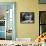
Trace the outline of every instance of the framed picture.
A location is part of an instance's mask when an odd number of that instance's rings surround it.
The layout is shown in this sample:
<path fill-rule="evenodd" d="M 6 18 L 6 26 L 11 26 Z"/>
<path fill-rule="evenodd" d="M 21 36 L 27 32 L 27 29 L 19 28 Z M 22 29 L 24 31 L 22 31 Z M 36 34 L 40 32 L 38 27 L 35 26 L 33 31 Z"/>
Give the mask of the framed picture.
<path fill-rule="evenodd" d="M 46 11 L 39 11 L 39 35 L 40 35 L 46 32 Z"/>
<path fill-rule="evenodd" d="M 46 4 L 46 0 L 38 0 L 40 4 Z"/>
<path fill-rule="evenodd" d="M 20 23 L 34 23 L 34 12 L 20 12 Z"/>

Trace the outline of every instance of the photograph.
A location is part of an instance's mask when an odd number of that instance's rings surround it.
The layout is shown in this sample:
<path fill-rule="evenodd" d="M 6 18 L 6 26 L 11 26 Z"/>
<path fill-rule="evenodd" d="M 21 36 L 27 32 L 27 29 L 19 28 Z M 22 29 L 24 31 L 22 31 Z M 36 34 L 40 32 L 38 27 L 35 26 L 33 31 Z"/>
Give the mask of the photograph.
<path fill-rule="evenodd" d="M 34 23 L 34 12 L 20 12 L 20 23 Z"/>

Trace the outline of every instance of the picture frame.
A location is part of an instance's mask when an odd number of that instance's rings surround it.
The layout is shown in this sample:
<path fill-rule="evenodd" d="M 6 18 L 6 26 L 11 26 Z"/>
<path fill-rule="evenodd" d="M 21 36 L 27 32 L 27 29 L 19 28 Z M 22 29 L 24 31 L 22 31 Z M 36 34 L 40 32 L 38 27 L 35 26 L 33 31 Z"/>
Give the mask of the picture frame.
<path fill-rule="evenodd" d="M 34 12 L 20 12 L 20 23 L 25 24 L 29 24 L 34 23 Z"/>
<path fill-rule="evenodd" d="M 39 2 L 39 4 L 46 4 L 46 0 L 38 0 Z"/>

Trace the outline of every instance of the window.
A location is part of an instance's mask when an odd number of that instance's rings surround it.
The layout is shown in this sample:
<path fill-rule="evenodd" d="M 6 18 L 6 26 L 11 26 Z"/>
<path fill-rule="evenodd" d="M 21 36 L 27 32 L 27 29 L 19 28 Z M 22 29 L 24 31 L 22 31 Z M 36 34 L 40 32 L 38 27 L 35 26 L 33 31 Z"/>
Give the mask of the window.
<path fill-rule="evenodd" d="M 46 11 L 40 11 L 39 14 L 39 35 L 45 33 L 46 31 Z"/>

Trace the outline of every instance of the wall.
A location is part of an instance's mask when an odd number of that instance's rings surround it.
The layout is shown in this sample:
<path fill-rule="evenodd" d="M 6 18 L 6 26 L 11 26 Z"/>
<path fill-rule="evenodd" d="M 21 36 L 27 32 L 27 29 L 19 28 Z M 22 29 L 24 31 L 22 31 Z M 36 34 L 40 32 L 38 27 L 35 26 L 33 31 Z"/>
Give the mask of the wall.
<path fill-rule="evenodd" d="M 35 30 L 34 26 L 36 25 L 32 24 L 20 24 L 20 17 L 19 19 L 20 15 L 20 12 L 24 12 L 22 11 L 27 12 L 34 12 L 34 4 L 33 0 L 22 0 L 18 1 L 18 3 L 17 8 L 18 6 L 17 13 L 17 18 L 16 16 L 17 20 L 17 37 L 22 38 L 26 38 L 24 37 L 29 38 L 33 37 L 32 38 L 34 37 L 34 28 Z M 16 3 L 17 5 L 17 2 Z M 33 33 L 32 34 L 32 32 L 33 32 Z M 33 36 L 32 37 L 32 35 L 33 35 Z"/>
<path fill-rule="evenodd" d="M 39 14 L 38 12 L 39 10 L 38 6 L 39 8 L 38 3 L 38 1 L 36 0 L 20 0 L 15 3 L 17 4 L 18 4 L 16 8 L 17 8 L 17 18 L 16 16 L 17 20 L 16 18 L 17 22 L 17 37 L 22 38 L 26 38 L 24 37 L 29 38 L 36 38 L 38 36 L 39 30 L 39 25 L 38 21 L 40 20 L 38 20 Z M 22 11 L 26 12 L 30 11 L 28 12 L 34 12 L 35 14 L 34 13 L 35 19 L 35 23 L 33 24 L 20 24 L 20 17 L 19 19 L 20 15 L 20 11 L 21 13 Z M 17 2 L 18 2 L 19 3 L 17 3 Z"/>
<path fill-rule="evenodd" d="M 29 38 L 36 38 L 38 36 L 39 32 L 39 10 L 45 10 L 46 9 L 46 5 L 42 4 L 44 5 L 40 4 L 38 4 L 38 0 L 2 0 L 4 1 L 0 1 L 1 2 L 16 2 L 16 37 L 19 38 L 26 38 L 24 37 Z M 34 12 L 35 14 L 34 13 L 35 19 L 35 20 L 34 24 L 20 24 L 20 12 Z"/>

